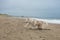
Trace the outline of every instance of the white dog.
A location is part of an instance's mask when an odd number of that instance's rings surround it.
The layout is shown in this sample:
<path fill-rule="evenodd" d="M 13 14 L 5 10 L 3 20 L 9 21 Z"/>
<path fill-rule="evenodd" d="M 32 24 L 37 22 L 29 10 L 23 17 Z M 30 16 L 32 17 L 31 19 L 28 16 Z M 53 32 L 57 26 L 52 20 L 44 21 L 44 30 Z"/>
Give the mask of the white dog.
<path fill-rule="evenodd" d="M 26 18 L 26 22 L 25 20 L 26 24 L 25 27 L 33 29 L 43 29 L 48 26 L 48 23 L 44 21 L 38 20 L 31 18 Z M 31 25 L 31 26 L 30 27 L 30 25 Z"/>

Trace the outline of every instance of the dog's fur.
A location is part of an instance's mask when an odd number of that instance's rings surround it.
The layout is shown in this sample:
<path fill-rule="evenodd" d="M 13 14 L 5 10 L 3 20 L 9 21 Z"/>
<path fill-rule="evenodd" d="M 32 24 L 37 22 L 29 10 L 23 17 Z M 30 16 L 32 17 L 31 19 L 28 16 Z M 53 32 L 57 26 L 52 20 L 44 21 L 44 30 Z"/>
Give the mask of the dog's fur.
<path fill-rule="evenodd" d="M 25 20 L 26 24 L 25 27 L 26 27 L 33 29 L 43 29 L 48 26 L 48 23 L 44 21 L 40 21 L 30 18 L 26 18 L 26 22 Z M 31 26 L 29 27 L 29 25 L 33 25 Z"/>

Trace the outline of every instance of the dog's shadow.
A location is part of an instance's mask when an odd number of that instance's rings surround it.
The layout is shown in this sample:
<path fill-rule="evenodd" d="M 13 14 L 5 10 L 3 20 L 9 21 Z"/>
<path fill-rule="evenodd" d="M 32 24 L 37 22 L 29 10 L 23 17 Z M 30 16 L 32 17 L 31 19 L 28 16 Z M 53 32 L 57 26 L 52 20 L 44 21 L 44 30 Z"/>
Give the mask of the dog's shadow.
<path fill-rule="evenodd" d="M 29 28 L 29 30 L 52 30 L 50 29 L 38 29 L 40 28 L 36 29 L 33 29 Z"/>

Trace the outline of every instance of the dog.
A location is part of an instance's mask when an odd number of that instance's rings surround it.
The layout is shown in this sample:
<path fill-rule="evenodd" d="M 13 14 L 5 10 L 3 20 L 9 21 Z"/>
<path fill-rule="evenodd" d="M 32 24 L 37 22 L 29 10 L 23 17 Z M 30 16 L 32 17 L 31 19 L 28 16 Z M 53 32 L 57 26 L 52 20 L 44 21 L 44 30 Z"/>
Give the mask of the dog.
<path fill-rule="evenodd" d="M 26 18 L 26 22 L 25 20 L 26 24 L 25 26 L 26 28 L 35 29 L 43 29 L 47 27 L 48 25 L 48 23 L 44 21 L 32 19 L 33 18 Z M 30 27 L 30 25 L 31 25 L 31 26 Z"/>

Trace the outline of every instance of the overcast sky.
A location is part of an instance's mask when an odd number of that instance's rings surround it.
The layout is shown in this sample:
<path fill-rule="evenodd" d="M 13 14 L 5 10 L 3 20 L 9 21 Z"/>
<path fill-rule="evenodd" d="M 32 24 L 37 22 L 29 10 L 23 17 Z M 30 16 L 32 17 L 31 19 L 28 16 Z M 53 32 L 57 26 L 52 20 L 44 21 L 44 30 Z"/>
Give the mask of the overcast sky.
<path fill-rule="evenodd" d="M 60 0 L 0 0 L 0 13 L 8 13 L 12 15 L 23 16 L 34 16 L 41 17 L 39 16 L 46 17 L 60 17 Z"/>

